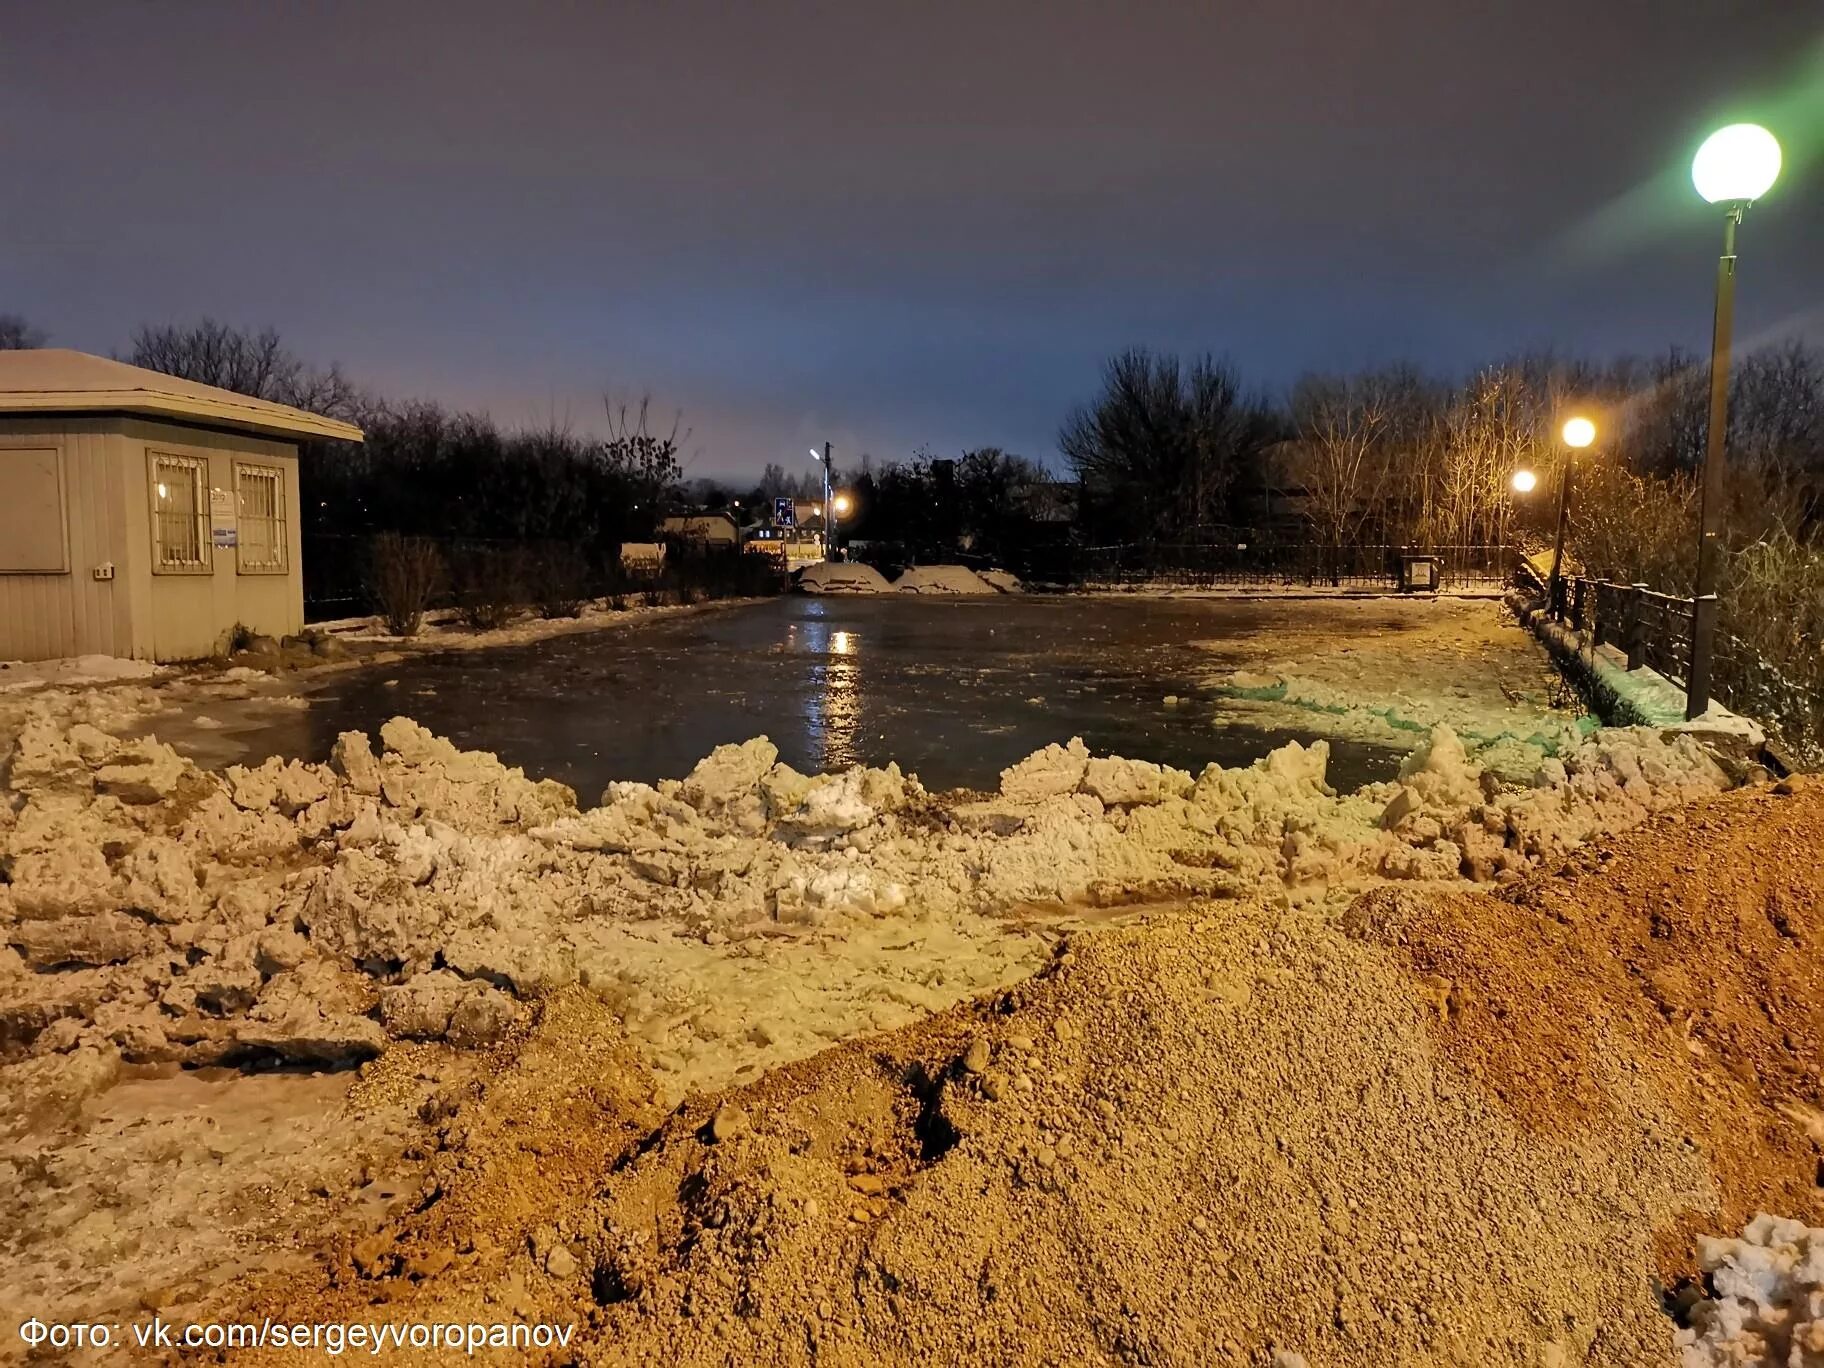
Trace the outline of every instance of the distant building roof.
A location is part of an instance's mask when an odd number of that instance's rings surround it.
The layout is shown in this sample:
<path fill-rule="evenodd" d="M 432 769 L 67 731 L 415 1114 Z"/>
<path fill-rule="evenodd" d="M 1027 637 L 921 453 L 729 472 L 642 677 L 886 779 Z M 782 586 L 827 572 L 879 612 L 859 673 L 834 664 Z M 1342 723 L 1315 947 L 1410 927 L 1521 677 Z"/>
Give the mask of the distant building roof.
<path fill-rule="evenodd" d="M 712 511 L 692 514 L 669 516 L 663 519 L 660 525 L 661 531 L 674 535 L 691 536 L 708 536 L 714 534 L 725 534 L 732 538 L 739 535 L 739 524 L 731 513 L 724 511 Z"/>
<path fill-rule="evenodd" d="M 357 426 L 298 409 L 78 351 L 63 349 L 0 350 L 0 414 L 125 412 L 158 418 L 184 420 L 288 438 L 319 437 L 361 442 L 363 434 Z"/>

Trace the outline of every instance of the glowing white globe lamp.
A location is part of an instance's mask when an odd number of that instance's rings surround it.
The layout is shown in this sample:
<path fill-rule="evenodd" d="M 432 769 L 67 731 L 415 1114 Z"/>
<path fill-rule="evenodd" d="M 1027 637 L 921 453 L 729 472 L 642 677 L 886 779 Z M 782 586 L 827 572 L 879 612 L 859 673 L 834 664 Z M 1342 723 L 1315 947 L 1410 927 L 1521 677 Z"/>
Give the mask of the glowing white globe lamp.
<path fill-rule="evenodd" d="M 1692 180 L 1699 194 L 1710 203 L 1734 203 L 1751 202 L 1761 197 L 1775 183 L 1782 165 L 1780 142 L 1766 129 L 1751 122 L 1725 126 L 1709 136 L 1697 151 L 1692 164 Z"/>
<path fill-rule="evenodd" d="M 1511 486 L 1516 493 L 1525 494 L 1530 493 L 1536 488 L 1537 478 L 1536 473 L 1529 469 L 1522 469 L 1514 472 L 1511 481 Z"/>
<path fill-rule="evenodd" d="M 1587 418 L 1579 416 L 1568 420 L 1563 427 L 1562 436 L 1566 445 L 1576 449 L 1586 448 L 1592 444 L 1596 435 L 1595 424 Z"/>

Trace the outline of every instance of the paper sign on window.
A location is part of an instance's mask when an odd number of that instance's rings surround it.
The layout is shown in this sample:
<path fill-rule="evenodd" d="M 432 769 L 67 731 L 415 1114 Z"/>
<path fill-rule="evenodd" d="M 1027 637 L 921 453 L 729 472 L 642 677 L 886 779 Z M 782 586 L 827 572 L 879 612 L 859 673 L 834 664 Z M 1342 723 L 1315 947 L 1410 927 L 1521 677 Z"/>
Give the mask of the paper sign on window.
<path fill-rule="evenodd" d="M 234 492 L 228 489 L 212 488 L 210 492 L 210 507 L 213 545 L 218 548 L 231 548 L 237 546 L 237 523 Z"/>

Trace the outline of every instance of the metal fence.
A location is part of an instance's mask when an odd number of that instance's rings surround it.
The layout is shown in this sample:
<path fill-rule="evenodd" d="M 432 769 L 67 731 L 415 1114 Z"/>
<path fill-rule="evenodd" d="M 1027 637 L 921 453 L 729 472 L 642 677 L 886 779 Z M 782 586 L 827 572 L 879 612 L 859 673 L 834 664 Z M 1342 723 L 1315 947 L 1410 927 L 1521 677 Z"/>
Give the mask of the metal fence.
<path fill-rule="evenodd" d="M 1585 634 L 1592 647 L 1609 646 L 1625 654 L 1628 670 L 1649 667 L 1689 692 L 1696 635 L 1694 622 L 1698 600 L 1655 592 L 1646 586 L 1578 577 L 1560 581 L 1552 616 Z M 1784 672 L 1721 622 L 1716 630 L 1710 696 L 1737 714 L 1758 721 L 1776 741 L 1784 763 L 1824 767 L 1824 690 Z"/>
<path fill-rule="evenodd" d="M 1625 653 L 1629 671 L 1648 666 L 1683 687 L 1689 681 L 1693 638 L 1694 600 L 1657 593 L 1644 584 L 1629 584 L 1579 577 L 1560 582 L 1554 616 L 1588 635 L 1593 646 L 1611 645 Z"/>
<path fill-rule="evenodd" d="M 1284 588 L 1394 589 L 1401 585 L 1402 560 L 1414 556 L 1432 557 L 1439 563 L 1441 589 L 1497 588 L 1510 582 L 1518 556 L 1517 548 L 1496 545 L 1435 547 L 1383 545 L 1328 546 L 1309 544 L 1231 542 L 1190 544 L 1146 543 L 1073 548 L 1064 582 L 1090 587 Z"/>

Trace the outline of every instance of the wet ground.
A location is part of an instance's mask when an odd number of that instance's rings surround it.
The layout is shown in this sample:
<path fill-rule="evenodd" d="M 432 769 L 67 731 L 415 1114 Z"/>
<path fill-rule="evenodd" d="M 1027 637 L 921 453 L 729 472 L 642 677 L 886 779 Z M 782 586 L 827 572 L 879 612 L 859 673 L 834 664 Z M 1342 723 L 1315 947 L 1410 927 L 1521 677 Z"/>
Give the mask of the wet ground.
<path fill-rule="evenodd" d="M 255 760 L 266 754 L 321 758 L 341 730 L 371 730 L 404 712 L 463 747 L 491 750 L 535 776 L 560 778 L 592 802 L 609 780 L 679 777 L 714 746 L 765 733 L 791 765 L 808 772 L 896 760 L 934 789 L 994 787 L 1001 769 L 1046 744 L 1080 735 L 1093 750 L 1158 760 L 1195 771 L 1207 763 L 1244 764 L 1289 739 L 1313 740 L 1316 733 L 1211 723 L 1225 703 L 1203 681 L 1223 665 L 1247 663 L 1249 639 L 1284 627 L 1285 607 L 1275 604 L 1039 597 L 949 600 L 791 597 L 754 606 L 514 647 L 443 654 L 331 676 L 306 691 L 312 706 L 217 738 Z M 1399 753 L 1371 743 L 1333 742 L 1332 781 L 1343 789 L 1392 775 Z"/>

